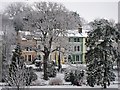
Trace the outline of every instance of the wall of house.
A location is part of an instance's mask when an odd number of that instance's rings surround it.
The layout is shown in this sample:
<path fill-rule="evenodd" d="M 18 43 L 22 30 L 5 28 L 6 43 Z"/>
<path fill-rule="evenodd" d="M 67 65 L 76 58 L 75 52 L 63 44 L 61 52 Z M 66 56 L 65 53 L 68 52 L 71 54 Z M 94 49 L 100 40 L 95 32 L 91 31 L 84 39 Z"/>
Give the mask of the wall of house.
<path fill-rule="evenodd" d="M 26 40 L 28 39 L 24 40 L 21 39 L 20 43 L 22 50 L 22 55 L 28 64 L 30 61 L 30 63 L 33 62 L 33 59 L 34 61 L 37 55 L 37 53 L 34 49 L 36 48 L 37 42 L 35 39 L 32 39 L 28 40 L 30 39 Z"/>
<path fill-rule="evenodd" d="M 73 60 L 69 62 L 74 63 L 81 63 L 81 64 L 85 63 L 85 53 L 86 49 L 85 44 L 85 37 L 70 37 L 69 42 L 69 43 L 72 47 L 71 46 L 72 50 L 70 54 L 71 54 L 71 60 Z M 79 46 L 79 50 L 78 48 Z M 79 40 L 78 41 L 78 39 L 79 39 Z"/>

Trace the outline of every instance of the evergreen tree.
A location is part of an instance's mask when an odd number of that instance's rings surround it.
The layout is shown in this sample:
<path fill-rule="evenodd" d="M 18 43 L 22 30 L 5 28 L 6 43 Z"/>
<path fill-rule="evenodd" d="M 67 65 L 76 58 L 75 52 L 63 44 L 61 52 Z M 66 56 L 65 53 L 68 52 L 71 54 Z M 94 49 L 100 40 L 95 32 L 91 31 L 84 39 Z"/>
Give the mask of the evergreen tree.
<path fill-rule="evenodd" d="M 9 72 L 7 78 L 6 76 L 6 80 L 10 86 L 16 86 L 17 88 L 17 90 L 19 90 L 20 86 L 25 86 L 26 84 L 26 79 L 25 79 L 27 74 L 26 73 L 26 68 L 23 60 L 21 56 L 21 50 L 19 45 L 18 44 L 16 48 L 14 52 L 13 50 L 13 54 L 11 62 L 9 68 Z"/>
<path fill-rule="evenodd" d="M 108 21 L 109 20 L 101 19 L 99 20 L 94 20 L 94 21 L 90 23 L 92 30 L 89 32 L 87 42 L 86 44 L 88 48 L 88 50 L 86 54 L 87 71 L 87 81 L 90 86 L 94 87 L 95 84 L 103 86 L 105 88 L 107 88 L 107 84 L 109 86 L 111 81 L 114 81 L 115 79 L 115 74 L 113 72 L 113 64 L 115 60 L 116 60 L 118 55 L 117 51 L 114 47 L 114 42 L 115 44 L 118 40 L 119 39 L 118 36 L 119 32 L 118 34 L 117 28 L 116 30 L 113 23 Z"/>
<path fill-rule="evenodd" d="M 31 84 L 31 82 L 37 79 L 37 75 L 33 72 L 31 68 L 27 68 L 24 63 L 24 61 L 21 55 L 22 54 L 21 51 L 20 47 L 18 44 L 16 48 L 14 52 L 13 50 L 13 54 L 11 62 L 9 66 L 9 70 L 7 75 L 6 76 L 6 81 L 10 86 L 14 86 L 17 87 L 17 90 L 20 90 L 20 87 L 27 86 Z"/>

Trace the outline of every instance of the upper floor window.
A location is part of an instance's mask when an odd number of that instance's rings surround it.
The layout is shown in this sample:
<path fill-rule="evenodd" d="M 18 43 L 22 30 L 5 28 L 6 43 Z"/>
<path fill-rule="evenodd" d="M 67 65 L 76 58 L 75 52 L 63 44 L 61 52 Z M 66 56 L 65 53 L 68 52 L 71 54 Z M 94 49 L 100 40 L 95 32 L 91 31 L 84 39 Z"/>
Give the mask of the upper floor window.
<path fill-rule="evenodd" d="M 74 51 L 80 51 L 80 46 L 74 46 Z"/>
<path fill-rule="evenodd" d="M 32 47 L 26 47 L 26 51 L 32 51 Z"/>
<path fill-rule="evenodd" d="M 80 42 L 80 38 L 77 38 L 77 42 Z"/>
<path fill-rule="evenodd" d="M 74 51 L 76 51 L 76 46 L 74 46 Z"/>
<path fill-rule="evenodd" d="M 77 46 L 77 51 L 80 51 L 80 46 Z"/>
<path fill-rule="evenodd" d="M 74 38 L 74 42 L 77 42 L 77 38 Z"/>
<path fill-rule="evenodd" d="M 78 37 L 79 38 L 74 38 L 74 42 L 80 42 L 80 38 Z"/>
<path fill-rule="evenodd" d="M 69 42 L 80 42 L 81 40 L 81 38 L 77 37 L 72 38 L 74 37 L 70 37 L 69 40 Z"/>
<path fill-rule="evenodd" d="M 26 47 L 26 51 L 29 51 L 29 47 Z"/>

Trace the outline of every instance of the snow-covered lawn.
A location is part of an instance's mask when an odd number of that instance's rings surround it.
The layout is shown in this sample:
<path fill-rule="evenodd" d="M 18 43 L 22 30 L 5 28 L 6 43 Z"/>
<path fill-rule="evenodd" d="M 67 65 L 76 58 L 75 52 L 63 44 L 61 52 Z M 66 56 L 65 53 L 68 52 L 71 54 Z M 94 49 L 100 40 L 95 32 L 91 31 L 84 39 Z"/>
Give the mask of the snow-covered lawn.
<path fill-rule="evenodd" d="M 101 88 L 101 86 L 97 86 L 97 85 L 93 87 L 88 86 L 84 85 L 80 86 L 66 85 L 54 85 L 52 86 L 49 85 L 45 86 L 30 86 L 30 88 Z M 117 84 L 113 84 L 108 87 L 106 88 L 118 88 L 118 85 Z"/>
<path fill-rule="evenodd" d="M 23 87 L 26 88 L 103 88 L 101 86 L 97 86 L 97 85 L 93 87 L 88 86 L 84 85 L 80 86 L 66 85 L 54 85 L 52 86 L 48 85 L 46 86 L 35 86 Z M 106 88 L 118 88 L 118 85 L 117 84 L 113 84 L 108 87 Z M 4 87 L 0 87 L 0 90 L 3 88 L 6 88 Z"/>
<path fill-rule="evenodd" d="M 54 78 L 52 78 L 51 78 L 47 81 L 46 81 L 42 79 L 43 75 L 42 77 L 43 72 L 36 72 L 36 73 L 38 76 L 38 80 L 36 81 L 41 82 L 42 85 L 43 83 L 43 86 L 29 86 L 32 88 L 101 88 L 101 86 L 97 86 L 97 84 L 95 87 L 91 87 L 86 85 L 79 86 L 75 86 L 71 85 L 71 82 L 66 82 L 64 79 L 64 73 L 57 73 L 57 76 L 55 78 L 59 78 L 59 79 L 63 80 L 63 85 L 49 85 L 49 81 L 52 79 Z M 107 88 L 118 88 L 118 83 L 117 85 L 118 81 L 114 81 L 114 83 L 110 83 L 112 84 Z"/>
<path fill-rule="evenodd" d="M 43 80 L 43 72 L 39 72 L 41 71 L 37 72 L 36 70 L 35 74 L 36 73 L 38 77 L 38 79 L 32 83 L 32 86 L 27 87 L 30 88 L 101 88 L 101 86 L 99 86 L 95 85 L 94 87 L 86 86 L 88 85 L 77 86 L 73 85 L 75 86 L 71 85 L 71 82 L 66 82 L 64 79 L 64 71 L 63 73 L 59 73 L 59 71 L 56 76 L 57 77 L 52 78 L 48 78 L 50 79 L 46 81 L 47 80 Z M 116 75 L 116 81 L 112 82 L 110 86 L 107 88 L 118 88 L 118 83 L 117 79 L 118 81 L 117 75 L 117 71 L 114 71 Z M 56 79 L 54 78 L 62 80 L 62 84 L 58 85 L 50 85 L 50 81 L 53 79 Z M 69 65 L 64 65 L 66 64 L 62 65 L 62 68 L 76 67 L 76 65 L 75 64 Z M 35 69 L 36 68 L 35 65 L 28 65 L 28 67 L 33 67 Z M 1 90 L 2 87 L 4 87 L 4 84 L 2 83 L 0 83 L 0 87 L 1 85 L 0 90 Z M 86 66 L 84 65 L 78 65 L 78 67 L 83 67 L 85 69 Z"/>

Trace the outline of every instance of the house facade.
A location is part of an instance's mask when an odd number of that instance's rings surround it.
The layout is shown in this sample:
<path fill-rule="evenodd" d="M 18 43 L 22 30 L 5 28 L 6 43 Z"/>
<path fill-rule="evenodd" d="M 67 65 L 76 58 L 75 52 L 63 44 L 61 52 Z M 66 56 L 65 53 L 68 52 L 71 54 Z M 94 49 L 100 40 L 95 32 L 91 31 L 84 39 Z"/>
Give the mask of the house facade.
<path fill-rule="evenodd" d="M 85 57 L 86 47 L 85 43 L 87 36 L 87 32 L 86 34 L 84 30 L 81 31 L 83 32 L 79 32 L 79 30 L 69 30 L 68 33 L 68 37 L 70 48 L 69 52 L 67 58 L 68 56 L 68 62 L 72 63 L 73 64 L 84 64 L 85 62 Z"/>
<path fill-rule="evenodd" d="M 49 60 L 53 60 L 57 63 L 58 63 L 58 59 L 60 59 L 60 60 L 63 65 L 66 61 L 67 62 L 74 64 L 84 64 L 85 62 L 85 55 L 86 49 L 85 42 L 87 35 L 84 31 L 83 29 L 81 32 L 78 30 L 68 30 L 68 32 L 67 39 L 64 39 L 68 41 L 62 41 L 64 42 L 68 42 L 67 45 L 68 52 L 66 54 L 66 50 L 62 47 L 59 47 L 60 52 L 58 51 L 51 52 L 49 56 Z M 26 61 L 27 62 L 31 62 L 36 59 L 41 60 L 43 60 L 44 53 L 43 53 L 39 50 L 43 50 L 43 46 L 40 38 L 29 36 L 31 35 L 29 32 L 29 35 L 26 35 L 24 34 L 21 39 L 20 44 L 22 48 L 22 55 Z M 52 46 L 51 50 L 55 50 L 54 49 L 58 48 L 59 44 L 57 42 L 54 42 L 53 41 Z"/>
<path fill-rule="evenodd" d="M 27 63 L 30 63 L 34 61 L 37 55 L 36 48 L 37 43 L 36 39 L 32 38 L 27 39 L 29 38 L 21 38 L 20 44 L 22 51 L 22 55 L 24 59 Z"/>

